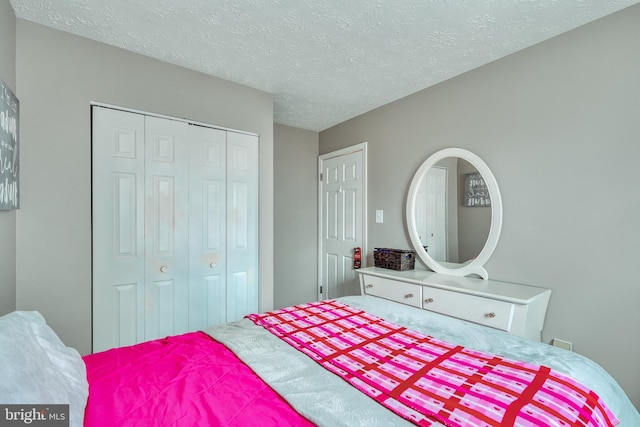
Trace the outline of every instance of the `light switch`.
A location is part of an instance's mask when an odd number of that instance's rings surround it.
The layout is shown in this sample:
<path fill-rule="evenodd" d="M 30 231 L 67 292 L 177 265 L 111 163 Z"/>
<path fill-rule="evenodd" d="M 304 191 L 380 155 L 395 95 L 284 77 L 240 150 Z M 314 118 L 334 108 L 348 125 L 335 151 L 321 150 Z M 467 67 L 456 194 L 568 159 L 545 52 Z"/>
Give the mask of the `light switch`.
<path fill-rule="evenodd" d="M 376 210 L 376 223 L 383 223 L 383 210 Z"/>

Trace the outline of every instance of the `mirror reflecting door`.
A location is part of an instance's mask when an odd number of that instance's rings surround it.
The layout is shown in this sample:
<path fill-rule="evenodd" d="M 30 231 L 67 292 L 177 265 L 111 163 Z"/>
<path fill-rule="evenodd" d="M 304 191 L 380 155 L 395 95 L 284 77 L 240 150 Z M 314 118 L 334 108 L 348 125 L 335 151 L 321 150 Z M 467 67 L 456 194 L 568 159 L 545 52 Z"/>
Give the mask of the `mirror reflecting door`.
<path fill-rule="evenodd" d="M 486 243 L 491 225 L 491 213 L 490 196 L 487 191 L 482 191 L 484 180 L 476 168 L 466 160 L 455 157 L 449 157 L 441 160 L 426 171 L 419 184 L 416 196 L 416 228 L 423 247 L 436 262 L 449 263 L 451 268 L 456 268 L 476 258 Z"/>
<path fill-rule="evenodd" d="M 425 175 L 419 190 L 419 202 L 422 206 L 415 208 L 423 211 L 417 217 L 418 221 L 417 224 L 423 246 L 431 255 L 436 261 L 448 261 L 451 257 L 448 251 L 449 243 L 448 229 L 455 230 L 455 225 L 447 217 L 452 211 L 447 202 L 449 198 L 448 191 L 448 175 L 451 171 L 445 166 L 433 166 Z"/>
<path fill-rule="evenodd" d="M 407 226 L 417 254 L 430 268 L 436 271 L 459 275 L 476 274 L 486 278 L 487 274 L 482 266 L 495 247 L 501 226 L 501 202 L 497 185 L 493 176 L 484 162 L 472 153 L 461 149 L 446 149 L 435 154 L 425 161 L 416 174 L 410 188 L 407 205 Z"/>

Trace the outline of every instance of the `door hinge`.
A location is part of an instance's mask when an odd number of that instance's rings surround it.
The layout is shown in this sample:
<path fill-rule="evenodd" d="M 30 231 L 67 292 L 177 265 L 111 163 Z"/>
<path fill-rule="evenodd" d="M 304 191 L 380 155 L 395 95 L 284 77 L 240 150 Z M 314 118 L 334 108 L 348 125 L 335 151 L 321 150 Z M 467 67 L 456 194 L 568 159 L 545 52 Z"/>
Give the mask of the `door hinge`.
<path fill-rule="evenodd" d="M 320 293 L 322 296 L 323 292 L 323 286 L 321 286 L 320 289 Z"/>
<path fill-rule="evenodd" d="M 323 173 L 320 173 L 320 181 L 323 181 Z"/>

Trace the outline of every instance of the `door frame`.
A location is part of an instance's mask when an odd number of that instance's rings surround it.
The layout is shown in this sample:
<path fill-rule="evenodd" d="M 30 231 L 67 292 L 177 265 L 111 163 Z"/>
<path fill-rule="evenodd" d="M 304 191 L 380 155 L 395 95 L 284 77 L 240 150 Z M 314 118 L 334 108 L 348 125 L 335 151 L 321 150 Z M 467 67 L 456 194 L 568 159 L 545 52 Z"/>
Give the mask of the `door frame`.
<path fill-rule="evenodd" d="M 367 227 L 367 193 L 368 195 L 367 186 L 368 177 L 367 170 L 367 165 L 368 161 L 367 150 L 368 143 L 365 141 L 360 143 L 331 152 L 323 154 L 318 157 L 318 266 L 317 299 L 321 301 L 322 297 L 321 288 L 323 281 L 322 261 L 323 257 L 322 230 L 324 205 L 322 196 L 323 180 L 321 176 L 325 160 L 331 159 L 358 152 L 362 152 L 362 163 L 363 167 L 362 186 L 362 246 L 361 250 L 362 254 L 362 267 L 366 267 L 367 245 L 368 228 Z"/>

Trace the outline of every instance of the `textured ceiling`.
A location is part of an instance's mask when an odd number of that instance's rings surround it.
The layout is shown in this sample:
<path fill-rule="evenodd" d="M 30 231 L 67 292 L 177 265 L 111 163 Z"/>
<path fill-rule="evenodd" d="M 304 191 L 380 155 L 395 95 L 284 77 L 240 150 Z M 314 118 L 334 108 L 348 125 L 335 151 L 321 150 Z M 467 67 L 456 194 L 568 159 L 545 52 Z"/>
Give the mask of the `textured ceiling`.
<path fill-rule="evenodd" d="M 10 0 L 17 17 L 62 30 L 265 91 L 274 95 L 274 122 L 311 130 L 319 131 L 375 108 L 636 3 L 640 0 L 183 0 Z"/>

